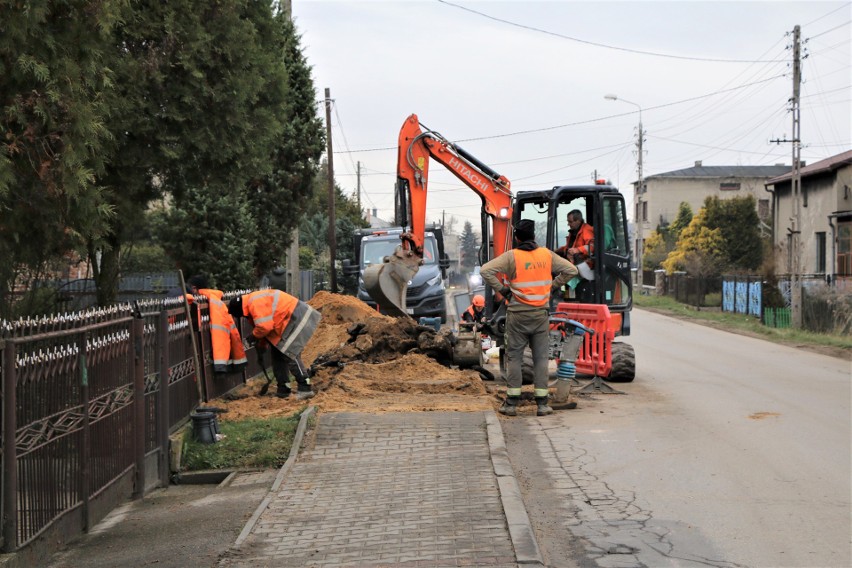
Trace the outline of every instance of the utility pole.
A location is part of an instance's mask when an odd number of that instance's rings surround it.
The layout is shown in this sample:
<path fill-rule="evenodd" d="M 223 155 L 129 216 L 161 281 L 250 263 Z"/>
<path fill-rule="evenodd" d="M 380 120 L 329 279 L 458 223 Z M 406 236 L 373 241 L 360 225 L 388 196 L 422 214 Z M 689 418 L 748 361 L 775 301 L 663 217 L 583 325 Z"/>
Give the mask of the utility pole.
<path fill-rule="evenodd" d="M 791 207 L 790 225 L 788 229 L 789 263 L 791 291 L 791 325 L 798 330 L 803 326 L 802 305 L 801 262 L 800 248 L 802 195 L 801 186 L 801 164 L 800 155 L 801 147 L 800 124 L 800 108 L 799 104 L 801 80 L 801 49 L 800 26 L 796 25 L 793 32 L 793 94 L 790 100 L 792 119 L 792 140 L 778 139 L 769 141 L 778 144 L 785 142 L 791 142 L 792 146 Z M 805 195 L 803 206 L 807 207 L 807 199 Z"/>
<path fill-rule="evenodd" d="M 359 160 L 357 163 L 357 186 L 356 184 L 357 190 L 357 205 L 360 214 L 361 208 L 361 165 Z"/>
<path fill-rule="evenodd" d="M 644 132 L 642 120 L 642 107 L 637 103 L 621 98 L 614 94 L 608 94 L 603 97 L 607 100 L 620 101 L 636 106 L 639 111 L 639 119 L 637 144 L 638 154 L 637 167 L 638 177 L 637 188 L 634 196 L 636 209 L 635 214 L 636 231 L 637 235 L 636 244 L 637 280 L 637 287 L 641 290 L 643 283 L 643 266 L 644 224 L 642 194 L 644 190 L 643 169 L 643 164 L 644 150 L 643 146 L 644 140 Z"/>
<path fill-rule="evenodd" d="M 801 329 L 803 321 L 802 314 L 802 298 L 800 248 L 801 222 L 801 206 L 800 202 L 801 190 L 800 151 L 801 147 L 800 130 L 800 112 L 799 103 L 801 79 L 801 58 L 800 25 L 795 25 L 793 35 L 793 96 L 791 100 L 792 105 L 793 129 L 792 151 L 793 173 L 791 183 L 791 188 L 793 200 L 793 212 L 791 237 L 792 257 L 791 296 L 791 324 L 796 329 Z"/>
<path fill-rule="evenodd" d="M 330 254 L 330 285 L 332 294 L 337 292 L 336 266 L 335 268 L 336 256 L 336 225 L 335 202 L 334 174 L 333 165 L 333 152 L 331 120 L 331 106 L 330 89 L 325 87 L 325 101 L 327 136 L 327 153 L 328 187 L 328 212 L 329 224 L 328 235 Z"/>
<path fill-rule="evenodd" d="M 643 147 L 644 133 L 642 119 L 642 112 L 640 107 L 639 114 L 638 137 L 637 145 L 638 149 L 638 161 L 637 166 L 638 174 L 637 203 L 638 209 L 637 214 L 637 218 L 639 226 L 639 237 L 637 240 L 637 258 L 638 266 L 637 283 L 641 294 L 644 273 L 643 262 L 644 236 L 644 212 L 642 202 L 642 193 L 644 192 L 643 169 L 643 157 L 644 151 Z"/>

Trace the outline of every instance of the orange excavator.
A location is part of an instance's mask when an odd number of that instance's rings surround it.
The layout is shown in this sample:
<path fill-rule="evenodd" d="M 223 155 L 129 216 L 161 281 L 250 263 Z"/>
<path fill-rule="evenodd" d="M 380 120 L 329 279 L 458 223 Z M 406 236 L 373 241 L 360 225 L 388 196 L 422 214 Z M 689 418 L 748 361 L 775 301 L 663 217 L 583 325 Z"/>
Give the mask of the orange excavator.
<path fill-rule="evenodd" d="M 480 265 L 510 249 L 512 245 L 512 226 L 521 219 L 532 219 L 536 225 L 536 242 L 556 251 L 568 239 L 567 214 L 579 212 L 593 229 L 595 239 L 581 284 L 565 289 L 563 297 L 552 297 L 552 323 L 570 320 L 596 332 L 585 335 L 576 363 L 577 373 L 611 380 L 632 381 L 635 373 L 635 359 L 631 345 L 615 341 L 616 337 L 629 335 L 632 298 L 630 254 L 624 198 L 617 188 L 601 182 L 584 186 L 557 186 L 546 190 L 521 192 L 516 196 L 512 195 L 510 181 L 438 133 L 422 126 L 415 114 L 405 120 L 399 135 L 395 213 L 395 223 L 409 229 L 401 234 L 400 246 L 382 263 L 364 270 L 363 279 L 367 291 L 389 316 L 407 317 L 406 296 L 408 284 L 423 262 L 429 159 L 438 161 L 482 198 Z M 500 345 L 505 328 L 505 305 L 486 288 L 486 329 Z M 479 342 L 468 354 L 460 346 L 455 350 L 460 364 L 478 364 Z M 550 357 L 558 359 L 561 348 L 560 334 L 553 330 Z"/>
<path fill-rule="evenodd" d="M 509 180 L 482 163 L 474 157 L 436 132 L 430 130 L 422 131 L 417 115 L 411 114 L 404 123 L 399 134 L 395 215 L 397 224 L 411 229 L 401 235 L 402 242 L 384 264 L 376 265 L 365 270 L 363 277 L 366 290 L 388 315 L 406 316 L 406 295 L 408 284 L 422 263 L 426 218 L 427 190 L 430 158 L 439 162 L 481 197 L 483 216 L 490 219 L 493 233 L 491 259 L 511 248 L 512 195 Z"/>

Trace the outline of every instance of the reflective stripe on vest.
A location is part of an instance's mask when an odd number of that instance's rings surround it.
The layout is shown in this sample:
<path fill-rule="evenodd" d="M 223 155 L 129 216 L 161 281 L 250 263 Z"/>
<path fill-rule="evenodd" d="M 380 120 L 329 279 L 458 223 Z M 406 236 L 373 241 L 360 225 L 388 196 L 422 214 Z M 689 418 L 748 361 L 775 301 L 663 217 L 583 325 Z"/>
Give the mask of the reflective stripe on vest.
<path fill-rule="evenodd" d="M 516 275 L 511 284 L 512 294 L 522 303 L 533 306 L 546 306 L 549 300 L 552 282 L 552 258 L 549 249 L 543 247 L 539 247 L 532 251 L 513 249 Z"/>

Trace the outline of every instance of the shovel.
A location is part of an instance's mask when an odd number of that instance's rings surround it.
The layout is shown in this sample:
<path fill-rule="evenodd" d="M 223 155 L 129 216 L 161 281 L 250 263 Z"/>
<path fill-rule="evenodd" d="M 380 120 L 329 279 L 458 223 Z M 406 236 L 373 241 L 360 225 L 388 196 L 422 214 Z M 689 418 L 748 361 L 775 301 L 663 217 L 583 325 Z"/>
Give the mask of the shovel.
<path fill-rule="evenodd" d="M 267 382 L 262 386 L 259 392 L 259 396 L 263 396 L 267 394 L 269 388 L 272 380 L 268 373 L 264 362 L 263 351 L 257 349 L 257 356 L 258 362 L 262 370 Z"/>

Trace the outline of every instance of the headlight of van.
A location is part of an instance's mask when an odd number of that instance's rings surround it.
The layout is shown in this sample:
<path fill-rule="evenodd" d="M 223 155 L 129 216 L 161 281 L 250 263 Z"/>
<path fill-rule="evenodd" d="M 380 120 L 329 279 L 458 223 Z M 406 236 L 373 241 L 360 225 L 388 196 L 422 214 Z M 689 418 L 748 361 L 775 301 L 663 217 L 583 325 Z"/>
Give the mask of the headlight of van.
<path fill-rule="evenodd" d="M 440 274 L 432 278 L 427 281 L 428 286 L 434 286 L 440 283 L 442 279 Z"/>

